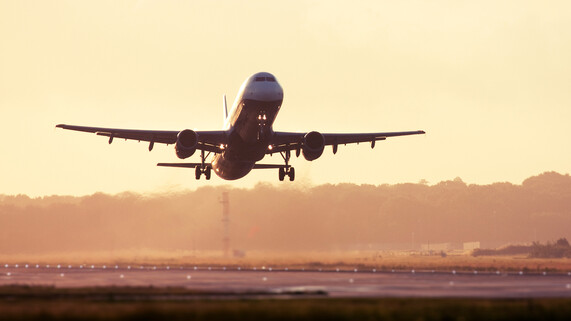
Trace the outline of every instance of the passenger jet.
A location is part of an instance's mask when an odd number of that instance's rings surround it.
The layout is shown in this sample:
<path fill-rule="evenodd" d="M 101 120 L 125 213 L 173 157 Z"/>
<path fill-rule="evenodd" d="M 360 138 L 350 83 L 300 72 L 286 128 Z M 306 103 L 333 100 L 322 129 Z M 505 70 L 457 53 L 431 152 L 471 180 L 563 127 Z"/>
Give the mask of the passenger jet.
<path fill-rule="evenodd" d="M 321 156 L 325 146 L 332 146 L 333 155 L 337 152 L 338 146 L 352 143 L 371 142 L 371 148 L 375 148 L 375 142 L 389 137 L 424 134 L 423 130 L 413 131 L 364 133 L 321 133 L 316 131 L 302 132 L 286 132 L 274 131 L 272 126 L 282 105 L 284 93 L 279 83 L 271 73 L 261 72 L 250 76 L 242 85 L 229 113 L 227 107 L 225 95 L 223 101 L 224 126 L 222 130 L 206 131 L 197 131 L 186 129 L 175 131 L 141 130 L 78 126 L 62 124 L 55 126 L 63 129 L 93 133 L 108 137 L 109 145 L 116 138 L 149 142 L 148 149 L 152 150 L 155 143 L 173 144 L 177 156 L 184 160 L 200 150 L 200 163 L 159 163 L 158 166 L 194 168 L 196 180 L 203 175 L 209 181 L 212 169 L 221 179 L 234 180 L 244 177 L 253 169 L 277 169 L 280 182 L 288 175 L 290 182 L 295 180 L 295 170 L 290 164 L 290 155 L 293 150 L 298 158 L 301 153 L 307 161 L 313 161 Z M 266 154 L 281 153 L 284 164 L 259 164 Z M 210 163 L 206 160 L 213 153 Z"/>

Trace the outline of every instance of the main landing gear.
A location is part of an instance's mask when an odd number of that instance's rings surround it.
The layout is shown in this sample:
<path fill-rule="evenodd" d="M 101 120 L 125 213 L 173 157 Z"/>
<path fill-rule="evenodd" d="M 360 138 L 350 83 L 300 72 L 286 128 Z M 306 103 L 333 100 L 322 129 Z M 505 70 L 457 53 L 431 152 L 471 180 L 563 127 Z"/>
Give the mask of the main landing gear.
<path fill-rule="evenodd" d="M 211 174 L 211 166 L 206 164 L 205 160 L 210 154 L 210 152 L 205 156 L 204 150 L 201 150 L 201 165 L 197 165 L 195 168 L 195 177 L 198 181 L 203 173 L 206 179 L 206 180 L 210 180 Z"/>
<path fill-rule="evenodd" d="M 290 181 L 294 181 L 295 177 L 295 169 L 292 167 L 284 168 L 286 167 L 283 167 L 279 168 L 279 180 L 283 182 L 286 175 L 288 176 Z"/>
<path fill-rule="evenodd" d="M 285 166 L 279 168 L 279 180 L 283 182 L 286 175 L 288 176 L 290 181 L 294 181 L 295 177 L 295 169 L 289 165 L 290 153 L 289 149 L 288 150 L 284 152 L 280 152 L 280 153 L 283 158 L 285 162 Z"/>
<path fill-rule="evenodd" d="M 207 165 L 203 168 L 199 165 L 198 164 L 195 168 L 195 176 L 198 181 L 203 173 L 204 174 L 207 181 L 208 180 L 209 180 L 211 176 L 211 167 L 208 165 Z"/>

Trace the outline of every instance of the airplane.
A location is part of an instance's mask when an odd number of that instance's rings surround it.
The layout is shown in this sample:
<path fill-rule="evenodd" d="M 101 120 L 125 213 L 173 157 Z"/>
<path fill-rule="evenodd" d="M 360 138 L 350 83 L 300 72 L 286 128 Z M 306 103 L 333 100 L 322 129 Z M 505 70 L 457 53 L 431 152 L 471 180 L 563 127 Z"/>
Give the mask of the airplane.
<path fill-rule="evenodd" d="M 204 131 L 196 131 L 188 129 L 176 131 L 123 129 L 57 124 L 56 128 L 92 133 L 109 138 L 109 145 L 116 138 L 149 142 L 148 151 L 152 150 L 155 143 L 173 144 L 177 157 L 184 160 L 200 150 L 200 163 L 158 163 L 157 166 L 194 168 L 197 181 L 203 175 L 209 181 L 212 169 L 221 179 L 234 180 L 244 177 L 253 169 L 278 169 L 278 177 L 281 182 L 288 175 L 290 182 L 295 180 L 295 169 L 290 164 L 291 151 L 295 151 L 296 157 L 302 154 L 306 160 L 312 161 L 320 157 L 323 153 L 325 146 L 332 146 L 333 155 L 337 152 L 339 146 L 353 143 L 370 142 L 373 149 L 376 142 L 390 137 L 425 134 L 422 130 L 413 131 L 366 133 L 321 133 L 317 131 L 301 132 L 288 132 L 274 131 L 272 126 L 282 105 L 284 94 L 281 86 L 273 74 L 265 72 L 259 72 L 246 79 L 240 88 L 229 114 L 225 95 L 223 98 L 223 113 L 224 125 L 222 130 Z M 259 164 L 266 154 L 280 153 L 285 164 Z M 207 161 L 210 154 L 214 154 L 211 161 Z"/>

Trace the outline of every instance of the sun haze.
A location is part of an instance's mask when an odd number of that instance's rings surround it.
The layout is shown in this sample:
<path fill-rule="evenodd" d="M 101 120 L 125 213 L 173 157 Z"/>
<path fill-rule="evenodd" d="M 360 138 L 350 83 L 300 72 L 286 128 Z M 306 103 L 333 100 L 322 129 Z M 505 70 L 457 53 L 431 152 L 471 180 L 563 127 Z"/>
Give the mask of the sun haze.
<path fill-rule="evenodd" d="M 212 130 L 221 128 L 221 95 L 226 94 L 231 102 L 243 80 L 257 71 L 267 71 L 275 74 L 284 89 L 284 104 L 273 128 L 288 131 L 358 132 L 426 130 L 427 136 L 388 139 L 371 150 L 369 144 L 341 146 L 336 156 L 327 147 L 322 157 L 311 163 L 302 158 L 291 161 L 297 170 L 297 180 L 286 184 L 298 185 L 347 182 L 374 184 L 427 181 L 433 183 L 460 176 L 467 183 L 486 184 L 503 180 L 518 184 L 528 177 L 545 171 L 570 172 L 571 160 L 568 126 L 571 112 L 571 4 L 566 1 L 551 1 L 548 5 L 533 1 L 351 1 L 291 1 L 286 2 L 252 1 L 243 2 L 227 1 L 0 1 L 0 127 L 3 134 L 0 194 L 24 193 L 29 195 L 115 193 L 123 191 L 150 192 L 229 183 L 219 179 L 195 181 L 190 170 L 155 167 L 155 163 L 177 161 L 173 146 L 157 146 L 149 154 L 146 144 L 117 140 L 111 145 L 96 135 L 53 129 L 59 123 L 106 127 L 177 130 L 185 129 Z M 277 171 L 255 171 L 242 180 L 230 183 L 235 187 L 252 187 L 258 182 L 277 182 Z M 264 162 L 282 162 L 277 154 Z"/>

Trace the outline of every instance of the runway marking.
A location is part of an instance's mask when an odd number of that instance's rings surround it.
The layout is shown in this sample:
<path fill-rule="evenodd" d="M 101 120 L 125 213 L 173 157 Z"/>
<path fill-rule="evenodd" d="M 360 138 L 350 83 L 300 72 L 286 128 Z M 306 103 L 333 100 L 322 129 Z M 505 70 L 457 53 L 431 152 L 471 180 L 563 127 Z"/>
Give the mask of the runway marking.
<path fill-rule="evenodd" d="M 161 271 L 180 270 L 188 269 L 198 271 L 202 270 L 215 271 L 243 271 L 278 272 L 334 272 L 345 273 L 349 272 L 356 273 L 404 273 L 408 271 L 401 270 L 379 270 L 375 268 L 369 269 L 348 268 L 342 269 L 337 267 L 328 269 L 320 268 L 310 269 L 303 267 L 291 269 L 287 267 L 282 268 L 278 267 L 268 267 L 264 266 L 258 267 L 254 266 L 244 270 L 241 266 L 206 266 L 208 267 L 194 266 L 190 267 L 186 266 L 159 266 L 155 265 L 151 266 L 140 265 L 138 269 L 143 270 Z M 482 271 L 474 270 L 471 272 L 466 271 L 427 270 L 410 269 L 409 273 L 413 274 L 418 273 L 430 273 L 434 274 L 445 273 L 459 274 L 488 275 L 534 275 L 549 276 L 554 274 L 571 276 L 571 272 L 553 272 L 543 271 L 525 272 L 522 270 L 515 272 L 506 272 L 502 274 L 501 270 L 491 271 Z M 132 270 L 133 266 L 110 265 L 104 264 L 99 266 L 86 264 L 82 264 L 75 266 L 70 264 L 66 265 L 58 264 L 57 265 L 45 264 L 44 269 L 62 269 L 67 267 L 67 270 L 75 270 L 87 268 L 94 270 L 107 270 L 111 268 L 118 270 Z M 23 264 L 11 264 L 0 265 L 0 268 L 10 269 L 27 269 L 33 267 L 37 269 L 42 269 L 41 264 L 33 264 L 29 263 Z"/>

